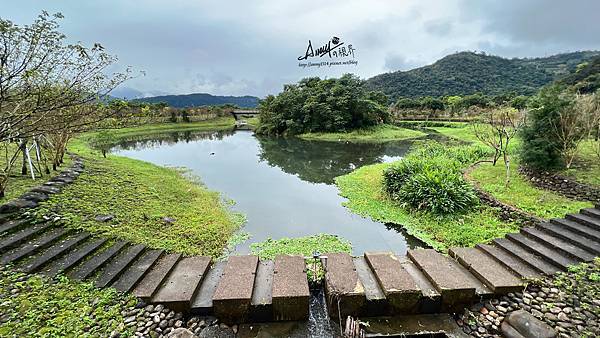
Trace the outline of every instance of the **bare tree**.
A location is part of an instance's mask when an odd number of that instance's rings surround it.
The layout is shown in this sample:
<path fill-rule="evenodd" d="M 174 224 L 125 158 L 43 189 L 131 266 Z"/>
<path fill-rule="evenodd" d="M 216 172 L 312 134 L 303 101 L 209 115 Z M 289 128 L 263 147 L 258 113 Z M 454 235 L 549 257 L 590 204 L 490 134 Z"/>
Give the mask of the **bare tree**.
<path fill-rule="evenodd" d="M 510 183 L 510 159 L 509 146 L 511 141 L 515 136 L 524 121 L 525 114 L 521 111 L 508 107 L 500 107 L 484 113 L 471 124 L 477 139 L 494 150 L 493 165 L 495 165 L 501 156 L 505 167 L 506 176 L 505 183 L 507 187 Z"/>

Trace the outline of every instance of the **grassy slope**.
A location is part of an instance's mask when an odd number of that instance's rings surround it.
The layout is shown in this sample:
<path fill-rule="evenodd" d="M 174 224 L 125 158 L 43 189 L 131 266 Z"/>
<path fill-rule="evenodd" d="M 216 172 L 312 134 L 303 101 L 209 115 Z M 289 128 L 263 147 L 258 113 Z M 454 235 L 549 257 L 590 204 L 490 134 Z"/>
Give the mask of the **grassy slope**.
<path fill-rule="evenodd" d="M 425 136 L 425 133 L 418 131 L 399 127 L 391 125 L 382 125 L 374 127 L 356 130 L 350 132 L 322 133 L 308 133 L 299 135 L 299 137 L 308 140 L 339 141 L 362 142 L 382 142 L 415 138 Z"/>
<path fill-rule="evenodd" d="M 121 333 L 121 337 L 129 337 L 133 334 L 122 326 L 123 318 L 121 311 L 126 310 L 136 304 L 136 298 L 120 294 L 114 289 L 97 289 L 90 283 L 71 281 L 64 277 L 54 280 L 34 275 L 30 276 L 0 268 L 0 295 L 5 295 L 0 303 L 0 311 L 2 319 L 0 323 L 0 337 L 109 337 L 114 330 Z"/>
<path fill-rule="evenodd" d="M 54 196 L 48 201 L 43 203 L 36 213 L 40 216 L 52 212 L 59 214 L 68 227 L 88 230 L 94 233 L 145 244 L 153 248 L 160 248 L 168 251 L 203 255 L 220 256 L 228 240 L 243 222 L 243 217 L 230 212 L 217 192 L 210 191 L 187 176 L 180 170 L 158 166 L 145 162 L 118 156 L 109 155 L 106 159 L 90 148 L 84 140 L 91 139 L 88 135 L 80 139 L 75 139 L 70 145 L 70 150 L 84 157 L 86 169 L 76 182 L 64 189 L 62 193 Z M 108 222 L 99 222 L 95 220 L 95 215 L 114 214 L 114 219 Z M 168 224 L 163 221 L 163 217 L 171 217 L 177 220 L 172 224 Z M 146 130 L 166 130 L 160 126 L 149 126 Z M 135 130 L 123 130 L 116 133 L 131 135 Z M 200 125 L 207 129 L 212 127 L 209 121 Z"/>
<path fill-rule="evenodd" d="M 501 161 L 496 166 L 486 163 L 478 166 L 469 174 L 469 178 L 479 185 L 482 189 L 491 194 L 499 200 L 542 218 L 563 217 L 565 213 L 576 212 L 581 208 L 590 206 L 592 204 L 570 200 L 550 191 L 537 188 L 519 174 L 517 170 L 519 163 L 518 157 L 516 154 L 521 144 L 520 139 L 515 139 L 510 150 L 512 154 L 511 161 L 511 183 L 508 188 L 505 185 L 505 170 Z M 454 128 L 436 127 L 430 128 L 444 135 L 469 142 L 480 142 L 475 136 L 472 128 L 465 124 L 464 128 Z"/>
<path fill-rule="evenodd" d="M 390 222 L 403 225 L 408 233 L 420 239 L 434 248 L 443 251 L 454 246 L 473 246 L 479 243 L 486 242 L 518 229 L 516 225 L 498 220 L 493 210 L 484 206 L 466 214 L 453 217 L 437 217 L 422 213 L 417 213 L 404 209 L 386 197 L 382 190 L 382 171 L 391 164 L 376 164 L 362 167 L 349 174 L 336 178 L 336 183 L 342 196 L 349 199 L 345 204 L 352 211 L 360 215 L 384 222 Z"/>

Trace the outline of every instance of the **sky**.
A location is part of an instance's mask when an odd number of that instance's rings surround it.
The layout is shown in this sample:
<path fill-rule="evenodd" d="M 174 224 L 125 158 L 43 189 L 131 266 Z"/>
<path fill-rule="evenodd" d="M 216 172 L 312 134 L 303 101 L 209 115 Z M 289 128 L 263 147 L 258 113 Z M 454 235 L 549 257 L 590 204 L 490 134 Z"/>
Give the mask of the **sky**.
<path fill-rule="evenodd" d="M 580 50 L 600 50 L 600 0 L 506 0 L 502 1 L 480 0 L 331 0 L 327 1 L 237 0 L 204 1 L 198 0 L 111 0 L 93 1 L 71 0 L 0 0 L 0 17 L 21 24 L 31 23 L 42 10 L 62 13 L 61 29 L 71 41 L 79 41 L 90 46 L 97 42 L 119 58 L 116 70 L 130 66 L 136 71 L 145 73 L 126 82 L 113 95 L 121 97 L 184 94 L 202 92 L 217 95 L 252 95 L 262 97 L 280 92 L 284 83 L 292 83 L 309 76 L 335 77 L 352 72 L 364 79 L 385 72 L 411 69 L 432 63 L 446 55 L 460 51 L 476 51 L 506 57 L 533 57 Z M 309 39 L 315 50 L 336 36 L 347 46 L 352 44 L 356 63 L 326 67 L 300 67 L 299 63 L 308 61 L 319 62 L 321 57 L 299 62 L 298 57 L 305 54 Z"/>

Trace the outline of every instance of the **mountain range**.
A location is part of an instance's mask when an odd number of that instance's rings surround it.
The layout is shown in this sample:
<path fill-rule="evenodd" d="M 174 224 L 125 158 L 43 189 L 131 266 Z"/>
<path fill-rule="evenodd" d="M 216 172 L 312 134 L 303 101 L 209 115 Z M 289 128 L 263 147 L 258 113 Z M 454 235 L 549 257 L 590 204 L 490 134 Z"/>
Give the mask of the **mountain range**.
<path fill-rule="evenodd" d="M 167 103 L 170 107 L 182 108 L 230 104 L 243 108 L 255 108 L 258 104 L 259 98 L 252 96 L 218 96 L 205 93 L 193 93 L 195 94 L 175 95 L 165 95 L 141 98 L 133 99 L 132 101 L 152 103 L 157 103 L 162 102 Z"/>
<path fill-rule="evenodd" d="M 446 56 L 432 64 L 406 71 L 398 71 L 381 74 L 373 77 L 365 81 L 370 89 L 382 91 L 394 100 L 400 97 L 418 97 L 429 96 L 436 97 L 450 95 L 466 95 L 476 93 L 494 95 L 512 92 L 525 95 L 533 94 L 543 86 L 567 75 L 575 70 L 579 64 L 587 62 L 600 55 L 600 51 L 581 51 L 577 52 L 559 54 L 547 57 L 529 58 L 516 58 L 508 59 L 483 53 L 461 52 Z"/>

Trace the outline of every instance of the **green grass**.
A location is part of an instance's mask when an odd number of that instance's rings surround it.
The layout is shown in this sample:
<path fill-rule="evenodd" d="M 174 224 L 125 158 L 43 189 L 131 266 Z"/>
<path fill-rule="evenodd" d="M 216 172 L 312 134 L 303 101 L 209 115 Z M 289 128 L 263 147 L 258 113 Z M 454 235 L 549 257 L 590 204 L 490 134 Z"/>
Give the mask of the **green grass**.
<path fill-rule="evenodd" d="M 425 136 L 426 134 L 420 131 L 389 125 L 382 125 L 374 127 L 361 129 L 348 132 L 322 133 L 307 133 L 299 135 L 298 137 L 308 140 L 337 141 L 364 142 L 385 142 L 397 140 L 403 140 Z"/>
<path fill-rule="evenodd" d="M 328 234 L 317 234 L 317 235 L 293 238 L 284 238 L 276 240 L 268 239 L 265 241 L 251 244 L 251 250 L 252 254 L 257 255 L 262 259 L 274 259 L 276 255 L 293 255 L 312 256 L 315 251 L 322 253 L 333 253 L 342 252 L 351 253 L 352 248 L 351 243 L 337 236 Z"/>
<path fill-rule="evenodd" d="M 130 308 L 137 303 L 135 297 L 117 293 L 116 289 L 97 289 L 90 283 L 73 282 L 64 277 L 58 277 L 52 280 L 36 275 L 27 275 L 17 272 L 13 272 L 8 268 L 0 268 L 0 293 L 1 297 L 0 308 L 0 337 L 109 337 L 112 331 L 120 332 L 122 337 L 130 337 L 133 333 L 123 327 L 123 320 L 122 311 Z"/>
<path fill-rule="evenodd" d="M 517 172 L 518 164 L 518 160 L 513 159 L 511 166 L 510 184 L 506 188 L 505 181 L 505 169 L 502 161 L 495 166 L 490 163 L 482 163 L 469 173 L 469 178 L 481 187 L 485 191 L 491 194 L 496 198 L 506 204 L 512 205 L 528 213 L 544 219 L 562 217 L 566 214 L 576 212 L 580 209 L 592 206 L 591 203 L 572 200 L 548 190 L 540 189 L 534 186 L 525 178 Z"/>
<path fill-rule="evenodd" d="M 67 186 L 61 194 L 54 195 L 35 210 L 38 217 L 48 214 L 58 214 L 67 227 L 85 230 L 106 236 L 144 244 L 150 247 L 175 252 L 219 257 L 227 246 L 229 240 L 244 221 L 244 216 L 231 212 L 227 202 L 223 200 L 219 193 L 208 190 L 193 177 L 181 169 L 160 167 L 150 163 L 124 157 L 111 155 L 104 159 L 97 151 L 91 149 L 83 139 L 90 140 L 88 136 L 71 141 L 70 149 L 84 158 L 85 170 L 73 184 Z M 107 222 L 99 222 L 95 220 L 96 215 L 114 214 L 114 219 Z M 163 217 L 170 217 L 176 220 L 173 224 L 168 224 L 163 221 Z"/>
<path fill-rule="evenodd" d="M 580 143 L 578 151 L 579 151 L 570 169 L 565 169 L 562 173 L 575 179 L 580 182 L 586 183 L 600 187 L 600 159 L 593 148 L 597 146 L 593 140 L 587 140 Z"/>
<path fill-rule="evenodd" d="M 32 179 L 29 172 L 29 165 L 28 168 L 28 175 L 21 175 L 22 155 L 19 155 L 18 159 L 11 169 L 4 197 L 0 198 L 0 204 L 7 202 L 18 197 L 32 188 L 42 184 L 65 168 L 68 168 L 71 164 L 71 158 L 66 154 L 64 158 L 65 163 L 55 171 L 52 170 L 51 161 L 48 162 L 51 173 L 40 176 L 36 171 L 36 180 Z M 16 144 L 12 143 L 8 145 L 8 156 L 12 157 L 17 148 Z M 8 161 L 6 157 L 6 153 L 3 153 L 0 157 L 0 168 L 4 169 Z M 35 160 L 35 153 L 31 152 L 32 160 Z M 2 148 L 2 152 L 6 151 Z M 51 156 L 45 155 L 49 158 Z"/>
<path fill-rule="evenodd" d="M 479 206 L 475 210 L 462 215 L 448 216 L 434 216 L 430 214 L 408 210 L 400 206 L 388 198 L 383 191 L 383 170 L 391 164 L 375 164 L 362 167 L 351 173 L 336 178 L 336 183 L 342 196 L 348 199 L 344 205 L 357 214 L 383 222 L 389 222 L 402 225 L 408 233 L 420 239 L 437 250 L 444 251 L 453 246 L 473 246 L 479 243 L 488 242 L 493 239 L 518 230 L 518 226 L 513 223 L 508 223 L 498 219 L 494 210 L 485 206 Z"/>

